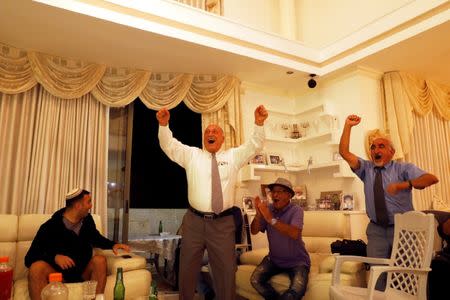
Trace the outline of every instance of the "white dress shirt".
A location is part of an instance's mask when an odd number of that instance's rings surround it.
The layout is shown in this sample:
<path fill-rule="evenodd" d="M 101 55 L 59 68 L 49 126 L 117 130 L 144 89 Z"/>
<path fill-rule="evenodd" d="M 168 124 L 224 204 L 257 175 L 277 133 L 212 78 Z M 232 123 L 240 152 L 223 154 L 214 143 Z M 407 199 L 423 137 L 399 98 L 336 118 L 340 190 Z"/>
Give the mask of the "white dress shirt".
<path fill-rule="evenodd" d="M 210 152 L 194 147 L 188 146 L 183 144 L 173 137 L 172 133 L 168 126 L 159 126 L 159 131 L 158 136 L 161 148 L 168 157 L 186 170 L 188 186 L 188 196 L 189 204 L 195 209 L 204 212 L 212 212 L 211 201 L 211 160 L 212 156 Z M 234 206 L 235 200 L 234 190 L 239 169 L 258 151 L 262 149 L 265 137 L 264 127 L 255 125 L 253 133 L 250 139 L 240 146 L 216 153 L 223 195 L 223 211 Z"/>

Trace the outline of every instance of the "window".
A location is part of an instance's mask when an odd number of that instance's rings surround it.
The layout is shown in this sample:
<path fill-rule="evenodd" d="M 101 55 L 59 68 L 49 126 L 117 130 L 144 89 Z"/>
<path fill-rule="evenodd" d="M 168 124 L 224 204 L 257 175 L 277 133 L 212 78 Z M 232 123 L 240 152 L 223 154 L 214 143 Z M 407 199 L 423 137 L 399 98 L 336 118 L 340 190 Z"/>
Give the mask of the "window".
<path fill-rule="evenodd" d="M 155 116 L 156 111 L 148 109 L 141 101 L 134 101 L 134 108 L 133 131 L 131 165 L 130 198 L 130 208 L 188 208 L 186 173 L 184 168 L 173 162 L 164 154 L 159 145 L 158 136 L 158 123 Z M 176 108 L 170 110 L 170 127 L 173 133 L 174 137 L 184 144 L 202 148 L 201 114 L 196 113 L 187 108 L 184 103 L 180 103 Z"/>

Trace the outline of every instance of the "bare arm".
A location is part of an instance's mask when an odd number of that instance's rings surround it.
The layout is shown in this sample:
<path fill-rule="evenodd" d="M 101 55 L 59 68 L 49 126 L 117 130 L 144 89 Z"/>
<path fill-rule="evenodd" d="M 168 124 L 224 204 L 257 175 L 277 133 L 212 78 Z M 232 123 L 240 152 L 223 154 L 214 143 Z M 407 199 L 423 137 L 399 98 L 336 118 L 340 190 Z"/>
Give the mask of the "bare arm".
<path fill-rule="evenodd" d="M 255 197 L 255 204 L 257 213 L 251 225 L 251 234 L 257 234 L 262 229 L 260 223 L 261 219 L 264 218 L 269 225 L 273 216 L 268 207 L 267 204 L 261 202 L 259 197 Z M 302 231 L 301 229 L 295 226 L 281 222 L 279 219 L 273 226 L 277 230 L 281 233 L 295 240 L 300 239 Z"/>
<path fill-rule="evenodd" d="M 408 181 L 400 182 L 396 182 L 392 183 L 387 186 L 387 192 L 392 195 L 396 195 L 399 191 L 404 190 L 411 188 L 419 189 L 423 189 L 431 185 L 438 183 L 438 179 L 435 175 L 428 173 L 427 173 L 414 179 Z"/>
<path fill-rule="evenodd" d="M 362 119 L 356 115 L 349 115 L 346 120 L 344 126 L 340 141 L 339 148 L 339 152 L 345 161 L 346 160 L 350 167 L 354 170 L 359 169 L 360 165 L 359 161 L 357 156 L 350 152 L 349 148 L 351 129 L 352 127 L 358 125 Z"/>

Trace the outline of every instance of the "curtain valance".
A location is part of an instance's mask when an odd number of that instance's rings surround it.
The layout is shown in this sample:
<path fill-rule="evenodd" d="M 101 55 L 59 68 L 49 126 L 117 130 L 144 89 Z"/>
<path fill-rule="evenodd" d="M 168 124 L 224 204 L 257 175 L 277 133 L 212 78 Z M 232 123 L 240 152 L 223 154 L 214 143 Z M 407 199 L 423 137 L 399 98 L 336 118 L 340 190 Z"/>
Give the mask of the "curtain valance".
<path fill-rule="evenodd" d="M 39 83 L 52 94 L 63 99 L 74 99 L 90 93 L 99 101 L 108 106 L 118 107 L 127 105 L 139 96 L 147 107 L 156 110 L 163 107 L 172 108 L 178 105 L 182 100 L 192 110 L 198 113 L 210 113 L 215 112 L 222 108 L 241 82 L 237 78 L 227 75 L 199 75 L 172 73 L 152 73 L 146 70 L 110 67 L 100 64 L 84 62 L 80 60 L 63 58 L 33 51 L 26 51 L 6 45 L 0 43 L 0 92 L 8 94 L 17 94 L 28 90 Z"/>
<path fill-rule="evenodd" d="M 396 147 L 396 157 L 401 158 L 410 153 L 411 143 L 411 139 L 413 131 L 413 112 L 420 116 L 424 116 L 430 113 L 433 108 L 442 119 L 448 121 L 450 120 L 450 87 L 428 80 L 422 79 L 412 74 L 401 72 L 390 72 L 383 75 L 382 83 L 384 91 L 385 109 L 387 123 L 386 126 Z"/>

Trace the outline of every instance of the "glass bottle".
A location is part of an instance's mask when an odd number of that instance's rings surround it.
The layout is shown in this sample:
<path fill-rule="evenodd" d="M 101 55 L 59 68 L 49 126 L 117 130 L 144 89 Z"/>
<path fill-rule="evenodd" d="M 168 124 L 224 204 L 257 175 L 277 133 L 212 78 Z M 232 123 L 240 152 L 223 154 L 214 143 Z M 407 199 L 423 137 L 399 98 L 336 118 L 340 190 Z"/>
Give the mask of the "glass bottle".
<path fill-rule="evenodd" d="M 41 299 L 44 300 L 67 300 L 69 292 L 67 287 L 62 283 L 62 273 L 52 273 L 50 274 L 49 275 L 49 284 L 45 287 L 44 288 L 41 293 Z"/>
<path fill-rule="evenodd" d="M 158 298 L 157 284 L 156 280 L 152 280 L 151 287 L 151 293 L 149 299 L 150 300 L 157 300 Z"/>
<path fill-rule="evenodd" d="M 163 231 L 163 229 L 162 220 L 159 221 L 159 227 L 158 232 L 160 235 Z"/>
<path fill-rule="evenodd" d="M 13 271 L 12 267 L 8 264 L 9 260 L 9 256 L 3 256 L 5 257 L 0 257 L 0 300 L 8 300 L 12 299 L 11 297 L 12 293 Z"/>
<path fill-rule="evenodd" d="M 123 270 L 120 266 L 119 268 L 117 268 L 116 280 L 114 288 L 114 300 L 124 300 L 125 298 L 125 288 L 123 280 Z"/>

